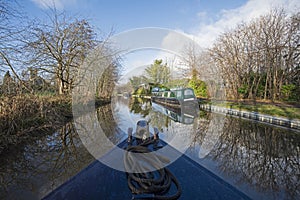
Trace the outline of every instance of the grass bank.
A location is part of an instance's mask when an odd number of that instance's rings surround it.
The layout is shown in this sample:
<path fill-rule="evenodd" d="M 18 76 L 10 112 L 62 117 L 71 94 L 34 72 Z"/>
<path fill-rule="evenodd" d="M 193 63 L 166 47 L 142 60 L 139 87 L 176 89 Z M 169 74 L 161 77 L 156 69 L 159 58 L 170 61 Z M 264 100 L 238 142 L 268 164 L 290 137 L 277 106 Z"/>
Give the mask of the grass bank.
<path fill-rule="evenodd" d="M 268 102 L 264 101 L 260 102 L 255 102 L 247 101 L 237 102 L 229 101 L 221 103 L 217 101 L 209 103 L 218 106 L 229 108 L 240 110 L 253 112 L 257 112 L 263 114 L 280 117 L 284 117 L 284 118 L 300 120 L 300 105 L 296 103 L 276 102 Z M 206 103 L 208 103 L 207 100 Z"/>

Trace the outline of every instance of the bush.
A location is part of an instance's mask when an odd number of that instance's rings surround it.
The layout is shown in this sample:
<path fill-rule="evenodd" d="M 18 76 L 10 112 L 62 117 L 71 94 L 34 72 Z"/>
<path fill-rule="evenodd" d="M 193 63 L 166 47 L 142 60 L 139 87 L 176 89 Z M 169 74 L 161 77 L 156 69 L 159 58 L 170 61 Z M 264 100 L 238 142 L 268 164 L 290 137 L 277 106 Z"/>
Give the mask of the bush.
<path fill-rule="evenodd" d="M 202 97 L 207 98 L 208 96 L 207 87 L 205 82 L 198 79 L 191 79 L 189 82 L 188 86 L 192 88 L 194 91 L 196 96 L 198 97 Z"/>
<path fill-rule="evenodd" d="M 286 84 L 288 85 L 283 85 L 281 89 L 282 99 L 288 101 L 295 101 L 299 100 L 299 88 L 295 87 L 297 86 L 293 84 Z"/>
<path fill-rule="evenodd" d="M 239 88 L 238 89 L 238 93 L 242 95 L 243 98 L 245 98 L 248 93 L 248 86 L 244 84 L 245 85 L 243 85 Z"/>

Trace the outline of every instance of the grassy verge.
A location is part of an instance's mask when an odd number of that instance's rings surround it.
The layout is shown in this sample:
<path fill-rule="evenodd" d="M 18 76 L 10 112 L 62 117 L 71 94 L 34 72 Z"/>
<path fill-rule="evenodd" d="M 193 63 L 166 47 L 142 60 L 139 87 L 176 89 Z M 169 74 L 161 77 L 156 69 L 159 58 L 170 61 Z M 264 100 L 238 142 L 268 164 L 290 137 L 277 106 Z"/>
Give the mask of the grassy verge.
<path fill-rule="evenodd" d="M 253 112 L 257 112 L 263 114 L 286 118 L 291 119 L 295 119 L 300 120 L 300 108 L 299 106 L 291 105 L 281 102 L 274 103 L 266 102 L 259 102 L 255 104 L 251 104 L 246 102 L 230 102 L 222 103 L 214 102 L 213 105 L 229 108 L 240 110 Z"/>

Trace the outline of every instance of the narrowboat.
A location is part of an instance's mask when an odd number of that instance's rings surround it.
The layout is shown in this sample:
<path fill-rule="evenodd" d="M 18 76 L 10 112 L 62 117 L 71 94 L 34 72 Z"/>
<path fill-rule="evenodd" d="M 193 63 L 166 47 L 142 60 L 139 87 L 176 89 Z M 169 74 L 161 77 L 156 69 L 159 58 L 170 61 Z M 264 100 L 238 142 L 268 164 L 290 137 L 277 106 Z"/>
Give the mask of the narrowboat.
<path fill-rule="evenodd" d="M 156 127 L 153 134 L 149 132 L 149 121 L 141 120 L 137 122 L 136 132 L 134 133 L 132 127 L 128 128 L 128 138 L 113 148 L 100 158 L 92 163 L 73 177 L 43 198 L 43 200 L 87 199 L 105 199 L 109 200 L 138 199 L 212 199 L 220 200 L 243 199 L 247 200 L 251 199 L 245 194 L 226 182 L 221 178 L 214 174 L 194 160 L 183 154 L 159 138 L 159 131 Z M 122 167 L 124 171 L 117 170 L 107 165 L 107 161 L 116 162 Z M 121 149 L 125 150 L 123 154 L 116 153 Z M 170 162 L 172 158 L 176 160 Z"/>
<path fill-rule="evenodd" d="M 156 103 L 170 106 L 179 107 L 185 104 L 196 104 L 197 106 L 198 102 L 197 99 L 192 88 L 177 88 L 173 89 L 164 91 L 152 91 L 151 101 Z"/>

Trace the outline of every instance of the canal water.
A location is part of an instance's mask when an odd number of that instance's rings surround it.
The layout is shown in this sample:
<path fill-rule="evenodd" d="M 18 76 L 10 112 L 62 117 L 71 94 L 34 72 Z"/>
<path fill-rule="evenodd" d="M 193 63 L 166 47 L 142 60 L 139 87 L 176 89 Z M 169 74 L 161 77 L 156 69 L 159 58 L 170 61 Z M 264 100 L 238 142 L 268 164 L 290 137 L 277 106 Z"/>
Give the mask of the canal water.
<path fill-rule="evenodd" d="M 174 108 L 153 103 L 148 99 L 118 97 L 113 100 L 111 104 L 99 107 L 96 112 L 99 123 L 106 136 L 116 145 L 127 138 L 126 131 L 130 126 L 135 129 L 137 120 L 144 119 L 149 120 L 151 132 L 155 126 L 160 130 L 160 138 L 165 141 L 238 189 L 254 199 L 300 199 L 300 132 L 239 118 L 206 112 L 193 107 Z M 40 199 L 79 172 L 95 160 L 82 143 L 73 123 L 69 122 L 60 129 L 54 132 L 35 137 L 31 142 L 21 145 L 5 154 L 0 155 L 0 199 Z"/>

